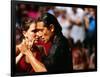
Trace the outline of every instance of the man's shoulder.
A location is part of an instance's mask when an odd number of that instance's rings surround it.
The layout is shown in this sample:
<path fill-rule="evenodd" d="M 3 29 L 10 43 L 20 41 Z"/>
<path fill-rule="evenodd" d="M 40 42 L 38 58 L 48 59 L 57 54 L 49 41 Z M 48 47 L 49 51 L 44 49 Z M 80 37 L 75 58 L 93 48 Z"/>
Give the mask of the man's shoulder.
<path fill-rule="evenodd" d="M 53 44 L 53 46 L 57 46 L 55 47 L 59 50 L 63 48 L 64 49 L 68 49 L 68 44 L 69 46 L 68 40 L 69 39 L 67 39 L 62 35 L 58 36 L 57 36 L 54 41 Z"/>
<path fill-rule="evenodd" d="M 66 38 L 62 35 L 60 39 L 61 46 L 62 45 L 68 45 L 68 39 Z"/>

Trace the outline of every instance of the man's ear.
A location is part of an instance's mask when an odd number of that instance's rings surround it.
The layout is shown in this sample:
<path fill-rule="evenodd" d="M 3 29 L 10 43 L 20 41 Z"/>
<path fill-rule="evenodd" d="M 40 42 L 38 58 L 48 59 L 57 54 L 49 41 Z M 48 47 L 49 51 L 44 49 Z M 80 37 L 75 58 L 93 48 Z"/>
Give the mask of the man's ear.
<path fill-rule="evenodd" d="M 24 38 L 26 35 L 26 31 L 23 31 Z"/>
<path fill-rule="evenodd" d="M 51 32 L 54 32 L 54 25 L 52 24 L 50 24 L 50 28 L 49 28 Z"/>

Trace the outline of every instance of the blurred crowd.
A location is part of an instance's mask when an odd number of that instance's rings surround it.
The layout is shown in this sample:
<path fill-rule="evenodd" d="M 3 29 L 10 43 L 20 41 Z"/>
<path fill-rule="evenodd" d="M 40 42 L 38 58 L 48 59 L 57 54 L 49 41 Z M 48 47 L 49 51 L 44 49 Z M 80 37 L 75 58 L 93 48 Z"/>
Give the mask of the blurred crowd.
<path fill-rule="evenodd" d="M 34 20 L 34 21 L 38 19 L 38 17 L 42 15 L 42 14 L 47 12 L 55 16 L 59 22 L 62 28 L 63 37 L 64 36 L 65 36 L 67 40 L 68 38 L 69 43 L 69 47 L 72 53 L 72 57 L 73 67 L 74 70 L 80 70 L 91 69 L 95 69 L 96 67 L 95 63 L 96 63 L 95 59 L 96 55 L 95 56 L 96 50 L 96 25 L 97 27 L 96 22 L 96 9 L 88 7 L 78 8 L 80 7 L 71 7 L 49 6 L 32 5 L 31 3 L 31 5 L 27 4 L 18 4 L 16 7 L 16 45 L 21 43 L 21 39 L 23 36 L 21 29 L 21 23 L 26 19 L 30 21 L 30 20 Z"/>

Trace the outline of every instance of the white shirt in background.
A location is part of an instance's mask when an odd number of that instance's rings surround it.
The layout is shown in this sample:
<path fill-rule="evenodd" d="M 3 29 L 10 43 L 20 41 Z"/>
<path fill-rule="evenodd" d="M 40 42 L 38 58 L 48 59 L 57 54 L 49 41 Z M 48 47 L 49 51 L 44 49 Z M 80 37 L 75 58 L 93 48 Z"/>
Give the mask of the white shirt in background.
<path fill-rule="evenodd" d="M 71 32 L 70 37 L 73 38 L 74 43 L 77 43 L 78 39 L 80 42 L 84 42 L 83 41 L 85 37 L 85 33 L 84 24 L 81 25 L 81 26 L 74 24 L 76 25 L 73 25 Z M 70 18 L 74 21 L 78 20 L 76 19 L 81 19 L 79 20 L 83 23 L 84 12 L 80 7 L 79 9 L 78 7 L 77 12 L 76 14 L 72 13 L 71 12 Z"/>

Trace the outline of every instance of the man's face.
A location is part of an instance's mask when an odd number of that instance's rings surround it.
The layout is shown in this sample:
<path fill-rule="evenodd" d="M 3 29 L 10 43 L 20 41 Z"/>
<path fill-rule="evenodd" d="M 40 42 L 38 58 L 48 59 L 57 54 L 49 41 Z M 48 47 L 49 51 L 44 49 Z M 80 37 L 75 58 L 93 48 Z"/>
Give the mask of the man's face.
<path fill-rule="evenodd" d="M 41 21 L 42 22 L 37 22 L 36 28 L 37 32 L 36 35 L 39 36 L 39 37 L 44 43 L 48 43 L 46 42 L 50 41 L 51 37 L 52 37 L 53 33 L 52 29 L 48 29 L 47 27 L 44 27 L 44 23 Z"/>

